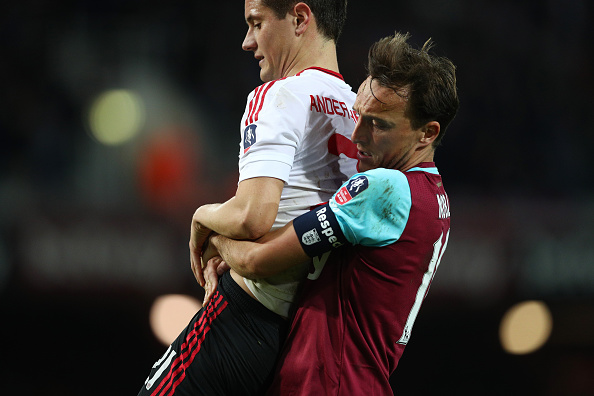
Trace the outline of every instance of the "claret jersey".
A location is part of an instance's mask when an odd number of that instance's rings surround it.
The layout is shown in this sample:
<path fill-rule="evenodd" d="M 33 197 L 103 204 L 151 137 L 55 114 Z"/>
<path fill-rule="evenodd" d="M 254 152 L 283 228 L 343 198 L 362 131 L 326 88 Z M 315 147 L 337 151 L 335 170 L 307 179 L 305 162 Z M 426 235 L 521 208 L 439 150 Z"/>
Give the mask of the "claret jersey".
<path fill-rule="evenodd" d="M 410 338 L 413 324 L 430 286 L 448 241 L 450 225 L 449 202 L 435 164 L 427 161 L 405 172 L 380 168 L 356 174 L 339 189 L 329 202 L 296 219 L 293 224 L 302 246 L 310 258 L 326 252 L 311 271 L 301 293 L 303 297 L 296 304 L 296 312 L 269 395 L 393 395 L 389 381 Z"/>
<path fill-rule="evenodd" d="M 352 109 L 356 95 L 340 74 L 320 68 L 308 68 L 293 76 L 269 82 L 258 87 L 250 94 L 241 123 L 241 140 L 239 154 L 240 181 L 255 177 L 275 177 L 285 182 L 280 201 L 279 210 L 273 228 L 280 228 L 291 220 L 323 202 L 327 202 L 340 185 L 356 172 L 356 147 L 350 140 L 356 121 L 357 115 Z M 259 301 L 272 311 L 286 317 L 298 285 L 307 273 L 309 262 L 273 277 L 254 281 L 246 279 L 246 284 Z"/>

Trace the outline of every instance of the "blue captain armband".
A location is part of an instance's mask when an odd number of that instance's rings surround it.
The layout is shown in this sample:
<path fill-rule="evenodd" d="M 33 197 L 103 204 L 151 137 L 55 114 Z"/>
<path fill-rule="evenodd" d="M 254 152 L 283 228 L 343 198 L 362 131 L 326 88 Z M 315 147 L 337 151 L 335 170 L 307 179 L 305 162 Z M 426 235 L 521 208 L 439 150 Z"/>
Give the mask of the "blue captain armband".
<path fill-rule="evenodd" d="M 293 226 L 296 232 L 302 247 L 309 257 L 316 257 L 334 248 L 340 247 L 347 242 L 336 217 L 327 203 L 315 209 L 298 217 L 293 222 Z"/>

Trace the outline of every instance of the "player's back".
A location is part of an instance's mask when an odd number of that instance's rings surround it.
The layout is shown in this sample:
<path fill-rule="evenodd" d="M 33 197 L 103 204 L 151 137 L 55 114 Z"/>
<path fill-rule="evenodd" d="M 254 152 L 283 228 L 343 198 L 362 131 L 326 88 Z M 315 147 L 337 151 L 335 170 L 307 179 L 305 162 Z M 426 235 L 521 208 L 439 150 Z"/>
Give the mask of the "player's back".
<path fill-rule="evenodd" d="M 273 228 L 278 228 L 317 205 L 328 200 L 341 184 L 356 172 L 355 145 L 349 140 L 358 117 L 352 108 L 356 96 L 338 73 L 318 68 L 309 68 L 294 76 L 266 83 L 257 88 L 250 94 L 242 122 L 242 142 L 240 150 L 240 181 L 253 177 L 275 177 L 285 182 L 279 205 L 279 210 Z M 308 262 L 304 264 L 274 277 L 256 281 L 245 280 L 248 287 L 265 306 L 286 317 L 300 279 L 308 272 Z"/>

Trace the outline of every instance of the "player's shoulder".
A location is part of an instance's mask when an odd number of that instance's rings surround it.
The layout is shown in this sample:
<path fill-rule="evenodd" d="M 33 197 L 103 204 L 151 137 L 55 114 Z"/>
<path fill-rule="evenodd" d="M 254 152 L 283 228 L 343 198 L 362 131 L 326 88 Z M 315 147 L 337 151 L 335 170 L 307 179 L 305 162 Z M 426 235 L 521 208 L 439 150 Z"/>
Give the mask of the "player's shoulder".
<path fill-rule="evenodd" d="M 414 175 L 419 175 L 423 174 L 430 175 L 434 175 L 439 176 L 439 172 L 434 162 L 422 162 L 413 167 L 406 171 L 407 174 Z"/>
<path fill-rule="evenodd" d="M 372 184 L 377 188 L 387 184 L 407 184 L 407 179 L 406 175 L 402 171 L 393 169 L 383 168 L 375 168 L 362 173 L 360 174 L 367 177 Z"/>
<path fill-rule="evenodd" d="M 364 176 L 375 183 L 407 183 L 407 180 L 417 177 L 441 177 L 437 168 L 434 163 L 430 162 L 419 164 L 416 166 L 403 172 L 400 170 L 384 168 L 376 168 L 354 175 L 353 178 Z"/>
<path fill-rule="evenodd" d="M 280 108 L 284 108 L 289 103 L 301 103 L 306 109 L 311 103 L 312 95 L 335 97 L 348 103 L 356 97 L 350 86 L 344 82 L 341 75 L 335 72 L 317 68 L 308 68 L 292 76 L 282 78 L 264 83 L 254 89 L 248 98 L 248 102 L 261 103 L 265 106 L 268 104 L 274 104 Z"/>
<path fill-rule="evenodd" d="M 336 202 L 341 205 L 349 201 L 358 196 L 354 203 L 359 201 L 368 199 L 370 196 L 375 197 L 379 196 L 386 197 L 398 191 L 409 191 L 407 178 L 402 172 L 394 169 L 377 168 L 368 171 L 357 173 L 348 180 L 335 195 Z"/>
<path fill-rule="evenodd" d="M 283 78 L 266 82 L 255 88 L 250 94 L 247 101 L 250 115 L 254 115 L 261 112 L 268 111 L 265 109 L 272 109 L 275 111 L 289 107 L 295 110 L 295 103 L 299 103 L 303 102 L 295 92 L 294 86 L 287 86 L 287 83 L 290 78 Z"/>
<path fill-rule="evenodd" d="M 301 86 L 294 80 L 294 76 L 291 76 L 269 81 L 262 84 L 257 87 L 251 92 L 250 96 L 251 98 L 260 100 L 263 99 L 277 96 L 279 92 L 286 93 L 290 93 L 295 94 L 302 90 L 302 86 Z"/>
<path fill-rule="evenodd" d="M 282 79 L 276 79 L 278 80 L 274 80 L 266 82 L 256 87 L 250 94 L 250 96 L 257 97 L 255 96 L 262 97 L 268 94 L 272 89 L 272 92 L 276 91 L 282 84 L 280 82 L 284 80 Z"/>
<path fill-rule="evenodd" d="M 371 186 L 373 191 L 384 189 L 386 195 L 391 191 L 401 192 L 420 188 L 424 190 L 429 186 L 443 188 L 441 176 L 437 168 L 433 162 L 423 162 L 405 171 L 395 170 L 396 169 L 377 168 L 361 173 L 368 178 L 367 183 Z"/>
<path fill-rule="evenodd" d="M 404 173 L 408 180 L 411 185 L 419 186 L 430 186 L 443 187 L 442 179 L 440 174 L 437 168 L 433 162 L 425 162 L 417 165 L 408 170 Z"/>
<path fill-rule="evenodd" d="M 317 84 L 323 81 L 331 85 L 332 83 L 350 88 L 340 73 L 330 70 L 317 67 L 310 67 L 299 72 L 294 75 L 273 80 L 264 83 L 255 88 L 253 92 L 265 89 L 277 89 L 281 87 L 289 86 L 293 88 L 301 88 L 310 84 Z"/>
<path fill-rule="evenodd" d="M 285 88 L 298 95 L 302 93 L 310 95 L 309 94 L 314 91 L 319 91 L 323 86 L 332 89 L 338 89 L 351 90 L 350 86 L 344 81 L 344 79 L 340 73 L 331 70 L 315 67 L 311 67 L 301 71 L 292 76 L 276 80 L 275 84 L 278 89 Z"/>

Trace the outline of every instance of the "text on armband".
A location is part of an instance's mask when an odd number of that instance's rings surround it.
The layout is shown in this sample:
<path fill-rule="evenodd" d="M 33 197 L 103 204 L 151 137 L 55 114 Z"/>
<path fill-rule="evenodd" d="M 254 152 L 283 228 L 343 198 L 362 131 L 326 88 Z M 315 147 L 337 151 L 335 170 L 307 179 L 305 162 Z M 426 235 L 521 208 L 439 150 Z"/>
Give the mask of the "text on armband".
<path fill-rule="evenodd" d="M 336 248 L 342 246 L 342 244 L 335 235 L 334 231 L 331 225 L 330 221 L 327 220 L 326 211 L 326 207 L 322 207 L 322 208 L 316 211 L 316 214 L 321 227 L 322 228 L 321 233 L 327 237 L 329 242 L 333 248 Z"/>

